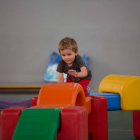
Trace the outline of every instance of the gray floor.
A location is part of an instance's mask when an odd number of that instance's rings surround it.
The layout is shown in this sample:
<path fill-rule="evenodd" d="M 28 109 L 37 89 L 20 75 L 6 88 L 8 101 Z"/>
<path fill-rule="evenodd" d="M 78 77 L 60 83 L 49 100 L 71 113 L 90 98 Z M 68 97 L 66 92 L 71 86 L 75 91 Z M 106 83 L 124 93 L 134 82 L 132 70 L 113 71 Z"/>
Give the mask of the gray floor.
<path fill-rule="evenodd" d="M 140 140 L 136 138 L 133 135 L 133 122 L 132 111 L 108 111 L 108 140 Z"/>

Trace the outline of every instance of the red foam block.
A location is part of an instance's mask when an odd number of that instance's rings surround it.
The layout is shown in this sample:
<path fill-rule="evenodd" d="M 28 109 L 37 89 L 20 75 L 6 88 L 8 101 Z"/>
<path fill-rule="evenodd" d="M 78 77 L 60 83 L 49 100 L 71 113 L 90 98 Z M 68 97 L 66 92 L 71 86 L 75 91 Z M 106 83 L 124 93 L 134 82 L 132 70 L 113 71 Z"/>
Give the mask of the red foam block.
<path fill-rule="evenodd" d="M 140 138 L 140 111 L 133 111 L 133 135 L 138 138 Z"/>
<path fill-rule="evenodd" d="M 20 114 L 21 114 L 22 110 L 26 109 L 28 107 L 8 107 L 10 108 L 3 109 L 1 112 L 1 140 L 11 140 L 15 130 Z"/>
<path fill-rule="evenodd" d="M 57 139 L 60 140 L 88 140 L 88 114 L 87 109 L 83 106 L 71 106 L 66 108 L 61 111 L 61 126 L 57 133 Z"/>
<path fill-rule="evenodd" d="M 32 97 L 31 100 L 31 107 L 34 106 L 38 105 L 37 104 L 38 97 Z"/>
<path fill-rule="evenodd" d="M 108 126 L 107 109 L 107 98 L 102 96 L 89 96 L 92 97 L 91 104 L 92 113 L 88 116 L 88 122 L 89 136 L 89 140 L 108 140 Z"/>

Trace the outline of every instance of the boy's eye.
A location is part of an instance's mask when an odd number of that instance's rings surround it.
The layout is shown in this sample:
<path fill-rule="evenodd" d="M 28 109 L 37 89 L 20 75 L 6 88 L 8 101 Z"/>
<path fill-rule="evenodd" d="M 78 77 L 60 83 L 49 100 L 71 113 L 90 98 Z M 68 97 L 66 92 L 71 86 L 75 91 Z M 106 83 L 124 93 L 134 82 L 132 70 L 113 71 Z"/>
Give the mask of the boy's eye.
<path fill-rule="evenodd" d="M 71 54 L 68 54 L 69 57 Z"/>
<path fill-rule="evenodd" d="M 61 56 L 66 56 L 64 55 L 63 55 Z"/>

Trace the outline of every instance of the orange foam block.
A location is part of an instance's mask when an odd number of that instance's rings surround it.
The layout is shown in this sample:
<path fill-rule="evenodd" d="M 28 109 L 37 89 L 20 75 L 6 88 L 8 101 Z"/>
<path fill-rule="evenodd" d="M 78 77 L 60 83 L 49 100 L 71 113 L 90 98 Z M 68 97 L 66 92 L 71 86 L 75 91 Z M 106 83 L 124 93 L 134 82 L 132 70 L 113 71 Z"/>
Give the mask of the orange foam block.
<path fill-rule="evenodd" d="M 91 112 L 91 97 L 89 97 L 85 98 L 84 90 L 83 89 L 81 85 L 77 83 L 47 83 L 43 85 L 39 93 L 38 99 L 37 102 L 37 106 L 40 105 L 62 105 L 79 106 L 85 106 L 87 109 L 89 115 Z"/>

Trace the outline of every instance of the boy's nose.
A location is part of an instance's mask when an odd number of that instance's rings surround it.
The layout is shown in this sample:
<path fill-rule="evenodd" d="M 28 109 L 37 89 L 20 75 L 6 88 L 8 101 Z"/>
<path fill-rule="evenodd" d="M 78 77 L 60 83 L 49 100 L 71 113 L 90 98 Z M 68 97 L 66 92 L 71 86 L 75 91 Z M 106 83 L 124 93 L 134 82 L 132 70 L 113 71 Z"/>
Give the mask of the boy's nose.
<path fill-rule="evenodd" d="M 66 59 L 70 58 L 68 57 L 70 56 L 66 56 Z"/>

